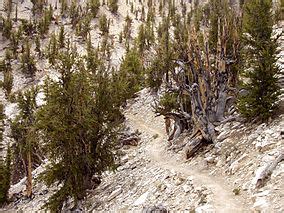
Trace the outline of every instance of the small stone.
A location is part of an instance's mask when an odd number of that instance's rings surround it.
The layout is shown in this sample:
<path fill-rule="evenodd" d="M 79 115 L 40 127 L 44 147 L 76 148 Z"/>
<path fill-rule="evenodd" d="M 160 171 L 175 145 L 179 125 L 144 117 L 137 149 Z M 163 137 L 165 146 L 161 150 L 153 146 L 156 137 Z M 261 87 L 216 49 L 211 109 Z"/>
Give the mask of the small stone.
<path fill-rule="evenodd" d="M 184 181 L 185 180 L 181 178 L 177 178 L 175 181 L 175 185 L 177 186 L 182 184 Z"/>
<path fill-rule="evenodd" d="M 259 212 L 266 212 L 267 209 L 268 211 L 269 204 L 265 198 L 261 197 L 257 197 L 255 202 L 253 206 L 253 210 Z"/>
<path fill-rule="evenodd" d="M 221 142 L 228 137 L 231 132 L 229 131 L 224 131 L 222 132 L 217 136 L 216 141 Z"/>
<path fill-rule="evenodd" d="M 121 188 L 117 188 L 119 189 L 114 190 L 110 195 L 108 198 L 109 201 L 113 199 L 118 196 L 118 195 L 122 193 L 122 189 Z"/>
<path fill-rule="evenodd" d="M 145 201 L 146 201 L 149 194 L 149 191 L 146 192 L 139 197 L 133 204 L 134 206 L 143 205 L 141 204 L 145 203 Z"/>
<path fill-rule="evenodd" d="M 215 158 L 212 156 L 208 156 L 210 157 L 205 158 L 205 161 L 210 164 L 211 164 L 215 162 Z"/>
<path fill-rule="evenodd" d="M 208 204 L 205 205 L 201 206 L 200 206 L 196 208 L 195 209 L 195 213 L 214 213 L 216 212 L 212 205 Z"/>
<path fill-rule="evenodd" d="M 183 185 L 182 187 L 185 193 L 189 193 L 191 191 L 192 187 L 188 185 Z"/>

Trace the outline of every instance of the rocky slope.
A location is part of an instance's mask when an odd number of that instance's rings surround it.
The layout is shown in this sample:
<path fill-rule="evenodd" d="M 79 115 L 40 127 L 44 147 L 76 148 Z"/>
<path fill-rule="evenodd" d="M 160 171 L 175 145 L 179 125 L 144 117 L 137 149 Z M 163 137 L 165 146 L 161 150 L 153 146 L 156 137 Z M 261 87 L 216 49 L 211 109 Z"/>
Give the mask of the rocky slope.
<path fill-rule="evenodd" d="M 283 114 L 269 124 L 262 124 L 248 127 L 236 121 L 224 125 L 217 128 L 221 133 L 218 138 L 218 143 L 208 146 L 192 159 L 185 161 L 182 152 L 176 153 L 168 149 L 169 145 L 164 130 L 164 122 L 163 118 L 155 116 L 151 108 L 154 98 L 146 89 L 139 93 L 138 97 L 130 102 L 125 113 L 127 119 L 126 124 L 132 131 L 139 130 L 141 139 L 138 146 L 124 146 L 120 151 L 122 156 L 120 165 L 115 172 L 106 172 L 103 176 L 102 183 L 95 189 L 88 192 L 88 196 L 81 205 L 81 210 L 97 212 L 128 212 L 139 211 L 150 212 L 154 210 L 209 212 L 283 212 L 284 192 L 283 184 L 284 170 L 284 165 L 281 161 L 274 170 L 270 178 L 262 188 L 256 188 L 256 179 L 259 173 L 284 149 L 283 136 L 281 132 L 284 126 L 284 118 Z M 35 197 L 31 200 L 25 200 L 20 197 L 5 210 L 22 210 L 27 213 L 39 210 L 49 196 L 54 192 L 55 188 L 48 189 L 40 183 L 35 186 Z M 24 186 L 24 180 L 12 187 L 12 191 L 20 193 Z M 34 173 L 36 177 L 40 169 Z M 182 137 L 186 140 L 187 136 Z"/>
<path fill-rule="evenodd" d="M 245 125 L 237 120 L 215 128 L 220 132 L 215 145 L 210 145 L 202 150 L 192 159 L 185 161 L 182 150 L 177 153 L 168 149 L 169 147 L 164 129 L 164 121 L 162 117 L 156 117 L 152 110 L 152 106 L 155 97 L 146 89 L 139 93 L 137 98 L 129 102 L 128 108 L 125 112 L 127 125 L 131 131 L 139 130 L 141 139 L 137 147 L 125 146 L 120 150 L 122 156 L 120 165 L 115 172 L 106 172 L 103 176 L 102 183 L 95 189 L 88 192 L 88 196 L 81 205 L 81 210 L 99 212 L 116 212 L 139 211 L 150 212 L 154 210 L 209 212 L 284 212 L 284 161 L 278 163 L 271 176 L 265 183 L 263 187 L 256 187 L 257 180 L 262 171 L 280 154 L 284 152 L 284 145 L 283 132 L 284 126 L 283 103 L 278 114 L 269 124 Z M 0 212 L 13 212 L 17 211 L 32 212 L 39 211 L 50 195 L 55 191 L 57 187 L 49 188 L 39 182 L 34 185 L 34 196 L 31 200 L 24 198 L 25 178 L 18 183 L 11 187 L 12 201 L 5 209 L 0 209 Z M 108 17 L 114 19 L 111 23 L 110 32 L 113 36 L 115 45 L 112 53 L 113 65 L 118 66 L 125 50 L 123 46 L 118 43 L 118 35 L 123 27 L 124 18 L 131 8 L 121 0 L 119 10 L 119 16 L 113 17 L 106 7 L 101 8 L 100 13 L 106 13 Z M 14 83 L 13 91 L 22 90 L 32 85 L 29 79 L 25 79 L 19 70 L 19 64 L 16 60 L 13 65 Z M 41 83 L 47 75 L 56 78 L 57 73 L 51 68 L 45 60 L 39 60 L 37 66 L 41 71 L 37 75 L 35 84 Z M 0 90 L 0 98 L 4 100 L 5 112 L 8 118 L 13 118 L 17 112 L 17 105 L 4 99 L 4 93 Z M 19 14 L 21 18 L 29 18 L 31 7 L 30 1 L 25 1 L 19 8 Z M 97 19 L 92 22 L 93 27 L 91 33 L 94 47 L 100 42 L 100 35 L 96 27 Z M 74 37 L 74 41 L 78 46 L 78 50 L 83 54 L 85 50 L 80 38 Z M 133 14 L 129 13 L 133 18 L 133 35 L 136 34 L 140 21 L 135 19 Z M 0 35 L 1 45 L 0 57 L 4 55 L 4 50 L 8 44 Z M 35 178 L 44 170 L 44 166 L 41 166 L 32 172 Z M 69 35 L 73 35 L 68 20 L 63 21 Z M 279 63 L 283 71 L 283 62 L 284 50 L 280 54 Z M 58 26 L 53 25 L 51 31 L 58 32 Z M 185 134 L 178 140 L 188 140 L 187 135 Z M 283 89 L 283 72 L 280 78 L 280 83 Z M 283 47 L 283 34 L 280 40 Z M 4 78 L 0 72 L 0 81 Z M 4 137 L 7 143 L 9 141 L 8 137 Z"/>

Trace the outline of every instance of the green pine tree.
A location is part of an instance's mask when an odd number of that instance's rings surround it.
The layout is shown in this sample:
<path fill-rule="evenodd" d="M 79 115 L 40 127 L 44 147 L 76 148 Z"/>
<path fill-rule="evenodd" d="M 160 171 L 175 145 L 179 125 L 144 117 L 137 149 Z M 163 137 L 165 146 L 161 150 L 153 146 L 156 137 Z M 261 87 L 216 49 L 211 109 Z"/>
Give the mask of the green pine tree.
<path fill-rule="evenodd" d="M 139 52 L 134 48 L 129 50 L 126 54 L 125 58 L 122 62 L 118 73 L 121 83 L 125 87 L 121 88 L 122 97 L 124 97 L 124 101 L 125 101 L 130 98 L 133 98 L 134 94 L 140 90 L 141 89 L 144 77 L 144 69 L 140 56 Z"/>
<path fill-rule="evenodd" d="M 10 186 L 10 182 L 11 170 L 10 166 L 11 164 L 11 154 L 10 147 L 8 147 L 6 158 L 4 161 L 3 157 L 4 147 L 3 141 L 4 123 L 4 117 L 5 119 L 4 111 L 4 107 L 2 103 L 0 101 L 0 207 L 8 201 L 8 194 Z"/>
<path fill-rule="evenodd" d="M 86 64 L 87 70 L 95 74 L 99 65 L 99 60 L 98 51 L 94 49 L 93 44 L 92 46 L 91 36 L 89 36 L 87 43 L 87 48 L 86 46 L 87 54 L 85 57 Z"/>
<path fill-rule="evenodd" d="M 10 97 L 9 96 L 11 93 L 13 86 L 13 77 L 12 70 L 6 69 L 4 73 L 3 89 L 4 87 L 6 97 Z"/>
<path fill-rule="evenodd" d="M 3 72 L 3 76 L 4 78 L 3 82 L 1 82 L 3 88 L 5 92 L 6 97 L 8 98 L 11 92 L 13 85 L 13 78 L 11 62 L 11 54 L 9 50 L 6 50 L 5 58 L 4 60 L 0 62 L 0 72 Z"/>
<path fill-rule="evenodd" d="M 118 7 L 118 0 L 109 0 L 108 5 L 109 8 L 112 13 L 117 13 Z"/>
<path fill-rule="evenodd" d="M 131 38 L 131 34 L 132 28 L 131 30 L 132 26 L 132 20 L 128 14 L 125 19 L 125 22 L 123 32 L 123 37 L 125 38 L 126 42 L 130 42 L 129 41 Z"/>
<path fill-rule="evenodd" d="M 156 56 L 152 61 L 147 73 L 147 81 L 149 86 L 156 91 L 158 90 L 162 83 L 163 79 L 164 76 L 167 83 L 169 81 L 171 70 L 173 70 L 174 64 L 173 60 L 172 60 L 174 52 L 173 51 L 173 45 L 171 41 L 170 36 L 169 30 L 170 24 L 169 17 L 165 17 L 167 18 L 164 18 L 161 25 L 159 25 L 158 32 L 158 39 L 157 54 Z"/>
<path fill-rule="evenodd" d="M 60 28 L 60 32 L 58 38 L 58 44 L 59 48 L 61 48 L 65 47 L 65 37 L 64 26 L 63 24 Z"/>
<path fill-rule="evenodd" d="M 23 48 L 23 52 L 21 56 L 21 66 L 22 72 L 28 76 L 29 77 L 34 77 L 37 70 L 35 61 L 34 57 L 31 52 L 30 42 L 26 41 L 25 46 Z"/>
<path fill-rule="evenodd" d="M 108 20 L 105 14 L 104 13 L 101 17 L 100 15 L 99 22 L 99 28 L 103 35 L 106 35 L 109 31 Z"/>
<path fill-rule="evenodd" d="M 146 33 L 144 28 L 144 24 L 142 23 L 139 27 L 138 31 L 137 44 L 139 51 L 140 54 L 142 54 L 145 49 L 146 43 L 146 35 L 145 35 Z"/>
<path fill-rule="evenodd" d="M 45 207 L 49 208 L 53 212 L 61 211 L 63 204 L 71 198 L 76 206 L 86 195 L 86 190 L 93 187 L 92 182 L 92 176 L 95 174 L 100 174 L 107 169 L 114 169 L 114 162 L 113 147 L 115 143 L 118 128 L 120 123 L 120 112 L 119 107 L 116 107 L 112 97 L 111 82 L 109 75 L 102 66 L 99 68 L 97 73 L 91 73 L 85 69 L 84 65 L 78 55 L 74 50 L 68 50 L 60 54 L 57 68 L 61 75 L 59 82 L 48 80 L 44 87 L 46 103 L 38 113 L 38 127 L 41 131 L 48 157 L 51 163 L 41 177 L 45 182 L 49 186 L 53 184 L 62 184 L 62 186 L 55 194 L 51 196 Z"/>
<path fill-rule="evenodd" d="M 3 29 L 2 34 L 5 38 L 10 39 L 10 37 L 13 25 L 11 20 L 9 16 L 7 19 L 4 19 L 3 17 Z"/>
<path fill-rule="evenodd" d="M 277 56 L 277 38 L 272 38 L 273 32 L 273 25 L 272 2 L 271 0 L 253 0 L 247 2 L 244 6 L 243 41 L 245 48 L 243 57 L 245 66 L 244 76 L 247 80 L 243 83 L 243 87 L 247 92 L 247 94 L 239 98 L 238 107 L 241 113 L 246 117 L 250 119 L 258 117 L 265 121 L 267 119 L 272 115 L 273 111 L 276 107 L 276 102 L 280 91 L 277 82 L 277 78 L 276 76 L 280 70 L 276 64 Z"/>
<path fill-rule="evenodd" d="M 100 1 L 98 0 L 89 0 L 89 4 L 91 12 L 92 12 L 93 17 L 94 19 L 97 15 L 99 10 L 100 5 Z"/>
<path fill-rule="evenodd" d="M 38 153 L 38 139 L 35 127 L 35 113 L 37 108 L 36 101 L 36 96 L 38 92 L 38 88 L 33 88 L 31 89 L 19 94 L 18 97 L 18 104 L 20 111 L 19 115 L 11 122 L 11 126 L 12 138 L 16 141 L 14 149 L 19 150 L 19 154 L 16 150 L 15 153 L 18 153 L 21 157 L 21 161 L 24 162 L 24 168 L 27 179 L 26 186 L 26 196 L 31 198 L 32 194 L 32 172 L 33 162 L 36 162 L 37 157 L 34 158 L 35 155 L 40 156 L 35 153 Z"/>
<path fill-rule="evenodd" d="M 57 39 L 55 34 L 53 33 L 51 36 L 47 49 L 47 57 L 49 61 L 50 64 L 54 65 L 58 54 L 58 45 L 56 45 L 60 42 L 57 42 Z"/>

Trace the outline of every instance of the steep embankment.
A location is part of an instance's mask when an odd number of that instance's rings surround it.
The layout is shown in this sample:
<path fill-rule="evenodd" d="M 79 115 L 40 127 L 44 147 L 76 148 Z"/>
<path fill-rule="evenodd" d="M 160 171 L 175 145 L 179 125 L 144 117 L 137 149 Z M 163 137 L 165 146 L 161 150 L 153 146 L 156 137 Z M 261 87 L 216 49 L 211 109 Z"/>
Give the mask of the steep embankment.
<path fill-rule="evenodd" d="M 163 117 L 156 117 L 151 108 L 154 98 L 146 89 L 139 93 L 139 97 L 129 103 L 125 114 L 127 119 L 126 124 L 132 131 L 139 130 L 141 139 L 137 147 L 131 147 L 125 146 L 119 151 L 122 156 L 120 165 L 115 172 L 107 172 L 103 174 L 102 183 L 95 189 L 88 192 L 88 196 L 81 205 L 83 211 L 105 212 L 110 211 L 116 212 L 121 211 L 135 211 L 159 209 L 174 211 L 191 210 L 198 212 L 251 212 L 255 210 L 262 210 L 266 212 L 281 212 L 283 208 L 283 163 L 278 164 L 271 177 L 262 189 L 254 189 L 254 179 L 262 168 L 274 159 L 283 147 L 283 140 L 279 140 L 280 130 L 283 126 L 283 116 L 275 120 L 269 125 L 262 124 L 258 126 L 249 128 L 238 122 L 232 122 L 217 128 L 222 132 L 218 138 L 218 142 L 213 146 L 209 146 L 189 161 L 185 161 L 182 152 L 176 154 L 172 150 L 167 151 L 168 144 L 164 130 Z M 49 196 L 53 193 L 56 188 L 47 189 L 44 185 L 37 183 L 34 190 L 35 196 L 32 200 L 26 200 L 22 197 L 9 205 L 6 210 L 14 211 L 19 210 L 26 212 L 31 212 L 39 210 Z M 21 192 L 24 188 L 24 180 L 11 188 L 13 192 Z M 34 176 L 38 175 L 36 170 Z"/>
<path fill-rule="evenodd" d="M 158 136 L 157 140 L 150 140 L 146 147 L 146 152 L 147 156 L 151 159 L 151 163 L 155 166 L 168 170 L 170 170 L 188 177 L 192 177 L 194 181 L 193 182 L 194 186 L 203 185 L 212 193 L 211 198 L 211 202 L 213 207 L 216 212 L 244 212 L 248 209 L 248 205 L 245 204 L 245 199 L 242 197 L 238 197 L 233 194 L 233 189 L 231 189 L 223 178 L 216 176 L 209 175 L 205 172 L 201 172 L 198 168 L 191 166 L 187 165 L 186 163 L 179 160 L 174 156 L 167 153 L 165 144 L 166 140 L 164 131 L 158 128 L 153 125 L 149 125 L 144 122 L 142 118 L 138 115 L 133 115 L 129 114 L 127 117 L 134 127 L 138 129 Z"/>
<path fill-rule="evenodd" d="M 155 116 L 150 106 L 153 100 L 152 96 L 144 90 L 129 108 L 125 114 L 127 119 L 127 125 L 133 130 L 138 129 L 141 133 L 141 141 L 137 148 L 126 151 L 127 155 L 122 160 L 127 163 L 118 168 L 118 172 L 112 174 L 106 175 L 101 185 L 91 194 L 85 203 L 93 203 L 90 209 L 98 211 L 121 210 L 126 210 L 130 211 L 143 209 L 146 210 L 154 209 L 154 206 L 167 209 L 171 211 L 182 210 L 189 210 L 219 212 L 246 212 L 250 209 L 246 197 L 234 195 L 233 190 L 222 176 L 212 175 L 205 171 L 201 171 L 199 166 L 190 166 L 182 160 L 181 155 L 177 155 L 167 150 L 167 142 L 165 133 L 163 129 L 163 118 Z"/>

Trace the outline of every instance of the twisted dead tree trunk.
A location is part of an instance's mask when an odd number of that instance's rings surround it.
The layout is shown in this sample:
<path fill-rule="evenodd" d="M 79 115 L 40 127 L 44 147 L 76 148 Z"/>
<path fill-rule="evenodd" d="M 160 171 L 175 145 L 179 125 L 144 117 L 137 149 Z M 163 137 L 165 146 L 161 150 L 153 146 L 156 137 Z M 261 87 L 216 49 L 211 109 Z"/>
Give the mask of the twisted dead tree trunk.
<path fill-rule="evenodd" d="M 228 104 L 232 104 L 230 93 L 231 88 L 229 79 L 236 77 L 230 71 L 230 67 L 232 64 L 231 59 L 236 56 L 227 53 L 227 49 L 229 38 L 229 30 L 225 21 L 225 23 L 222 28 L 220 24 L 218 30 L 219 38 L 217 46 L 217 50 L 215 55 L 210 54 L 207 41 L 202 49 L 198 44 L 198 40 L 195 32 L 192 32 L 188 44 L 187 55 L 185 58 L 177 60 L 177 66 L 178 68 L 171 73 L 174 84 L 168 85 L 168 91 L 175 91 L 178 95 L 178 101 L 180 106 L 178 112 L 164 114 L 164 116 L 173 120 L 175 127 L 169 136 L 169 140 L 175 140 L 186 128 L 191 134 L 190 139 L 179 147 L 184 147 L 186 158 L 190 157 L 201 148 L 204 144 L 213 143 L 216 137 L 215 125 L 225 120 L 226 111 L 229 107 Z M 190 110 L 185 110 L 183 106 L 188 105 L 183 100 L 188 100 L 191 107 Z M 236 42 L 229 45 L 237 46 L 238 42 Z M 215 61 L 211 59 L 215 57 Z"/>
<path fill-rule="evenodd" d="M 205 60 L 202 60 L 202 53 L 197 45 L 195 45 L 196 37 L 191 40 L 189 45 L 191 49 L 189 59 L 190 69 L 191 73 L 194 77 L 191 85 L 186 85 L 187 88 L 190 88 L 191 103 L 192 109 L 192 115 L 195 131 L 195 135 L 186 146 L 185 153 L 187 158 L 191 157 L 202 145 L 204 143 L 214 143 L 216 136 L 215 128 L 214 124 L 223 121 L 225 118 L 225 111 L 227 108 L 227 100 L 229 92 L 229 68 L 226 62 L 227 30 L 225 24 L 221 31 L 219 23 L 219 37 L 217 47 L 217 52 L 215 64 L 215 67 L 212 72 L 210 61 L 210 57 L 208 49 L 208 45 L 206 45 L 205 52 Z"/>

